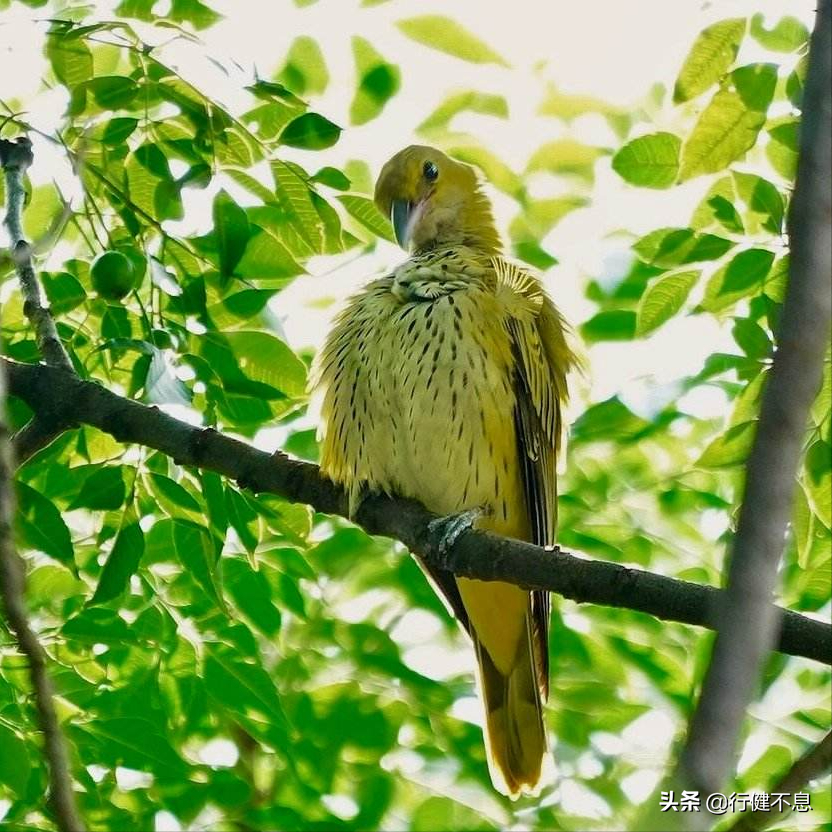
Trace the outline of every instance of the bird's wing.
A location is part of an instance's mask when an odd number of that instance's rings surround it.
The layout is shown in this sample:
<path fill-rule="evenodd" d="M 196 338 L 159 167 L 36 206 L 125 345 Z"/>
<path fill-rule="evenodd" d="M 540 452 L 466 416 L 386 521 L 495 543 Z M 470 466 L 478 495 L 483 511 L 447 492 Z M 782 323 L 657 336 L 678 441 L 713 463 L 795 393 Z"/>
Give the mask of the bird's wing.
<path fill-rule="evenodd" d="M 499 257 L 493 261 L 497 277 L 496 292 L 507 312 L 506 323 L 511 339 L 515 362 L 514 388 L 516 401 L 514 418 L 532 541 L 535 545 L 554 547 L 557 516 L 557 454 L 561 443 L 562 425 L 561 407 L 567 398 L 566 376 L 575 359 L 566 342 L 563 321 L 537 279 L 521 268 Z M 532 592 L 532 639 L 538 660 L 539 682 L 543 696 L 548 696 L 548 646 L 549 598 L 547 592 Z"/>

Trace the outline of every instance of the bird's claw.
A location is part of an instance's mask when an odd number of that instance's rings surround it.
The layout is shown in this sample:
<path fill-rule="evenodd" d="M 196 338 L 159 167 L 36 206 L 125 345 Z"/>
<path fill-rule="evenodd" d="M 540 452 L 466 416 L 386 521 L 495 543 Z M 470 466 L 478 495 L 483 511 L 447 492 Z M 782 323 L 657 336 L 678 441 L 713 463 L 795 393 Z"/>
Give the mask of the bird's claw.
<path fill-rule="evenodd" d="M 432 539 L 436 541 L 436 550 L 440 558 L 444 561 L 461 535 L 474 527 L 475 522 L 481 517 L 491 513 L 487 507 L 478 507 L 432 520 L 427 526 Z"/>

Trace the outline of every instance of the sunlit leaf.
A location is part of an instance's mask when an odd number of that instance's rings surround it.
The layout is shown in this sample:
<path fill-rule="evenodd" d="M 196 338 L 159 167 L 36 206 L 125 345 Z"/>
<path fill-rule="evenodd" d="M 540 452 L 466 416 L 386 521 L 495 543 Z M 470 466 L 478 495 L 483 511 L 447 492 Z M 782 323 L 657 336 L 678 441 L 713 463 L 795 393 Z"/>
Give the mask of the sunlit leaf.
<path fill-rule="evenodd" d="M 612 159 L 613 169 L 623 178 L 632 184 L 644 187 L 659 188 L 668 188 L 675 182 L 679 172 L 679 159 L 681 140 L 672 133 L 660 132 L 635 139 L 622 147 Z"/>
<path fill-rule="evenodd" d="M 699 272 L 692 271 L 672 274 L 661 277 L 654 283 L 650 285 L 642 297 L 636 315 L 636 336 L 642 336 L 658 328 L 680 310 L 699 277 Z"/>
<path fill-rule="evenodd" d="M 396 242 L 389 220 L 380 213 L 372 200 L 356 195 L 344 195 L 337 197 L 349 214 L 363 226 L 375 235 L 391 242 Z"/>
<path fill-rule="evenodd" d="M 324 117 L 316 113 L 307 113 L 296 118 L 287 125 L 280 135 L 280 142 L 288 146 L 313 150 L 321 150 L 332 146 L 338 141 L 342 129 Z"/>
<path fill-rule="evenodd" d="M 428 14 L 400 20 L 397 25 L 404 34 L 415 41 L 437 50 L 473 63 L 483 64 L 494 63 L 506 66 L 504 59 L 479 38 L 457 22 L 445 16 Z"/>
<path fill-rule="evenodd" d="M 736 425 L 715 439 L 705 450 L 696 462 L 697 466 L 704 468 L 717 468 L 737 465 L 746 461 L 756 430 L 756 421 L 750 421 Z"/>
<path fill-rule="evenodd" d="M 284 65 L 276 77 L 299 95 L 314 94 L 319 95 L 325 93 L 329 80 L 329 75 L 324 57 L 317 42 L 309 36 L 303 35 L 296 38 L 291 45 Z"/>
<path fill-rule="evenodd" d="M 695 97 L 706 90 L 721 78 L 730 67 L 737 55 L 746 27 L 746 18 L 733 18 L 720 21 L 709 26 L 700 33 L 687 56 L 676 81 L 674 89 L 674 101 L 680 103 Z"/>
<path fill-rule="evenodd" d="M 771 51 L 788 53 L 797 50 L 808 41 L 809 35 L 808 29 L 803 23 L 793 16 L 784 16 L 772 28 L 766 28 L 764 15 L 756 12 L 751 19 L 750 34 L 763 46 Z"/>
<path fill-rule="evenodd" d="M 226 334 L 226 339 L 239 363 L 240 368 L 247 377 L 268 385 L 282 392 L 287 396 L 298 397 L 305 393 L 306 385 L 306 370 L 304 364 L 284 342 L 270 333 L 269 332 L 232 332 Z"/>
<path fill-rule="evenodd" d="M 212 209 L 215 235 L 219 254 L 221 274 L 225 276 L 232 275 L 246 248 L 250 235 L 249 225 L 245 212 L 232 198 L 225 190 L 218 192 L 214 200 Z"/>
<path fill-rule="evenodd" d="M 66 86 L 72 88 L 92 77 L 93 72 L 93 60 L 91 51 L 82 38 L 67 38 L 54 32 L 47 37 L 46 48 L 46 54 L 59 81 Z"/>
<path fill-rule="evenodd" d="M 417 128 L 417 132 L 426 132 L 447 128 L 451 120 L 458 114 L 462 112 L 471 112 L 503 118 L 508 118 L 509 112 L 508 103 L 503 96 L 494 94 L 479 92 L 472 90 L 454 94 L 445 99 Z"/>
<path fill-rule="evenodd" d="M 115 542 L 106 560 L 94 594 L 90 601 L 90 605 L 105 603 L 119 596 L 128 587 L 131 576 L 136 572 L 144 550 L 144 535 L 138 523 L 130 522 L 120 530 Z"/>
<path fill-rule="evenodd" d="M 352 40 L 352 44 L 357 80 L 356 92 L 350 107 L 350 119 L 353 124 L 361 125 L 380 115 L 387 101 L 399 91 L 401 81 L 399 68 L 386 60 L 366 39 L 356 36 Z"/>
<path fill-rule="evenodd" d="M 0 755 L 0 783 L 22 799 L 25 793 L 25 789 L 32 773 L 32 766 L 28 746 L 20 737 L 4 724 L 0 723 L 0 748 L 4 749 Z"/>
<path fill-rule="evenodd" d="M 753 248 L 739 253 L 727 264 L 715 272 L 708 281 L 701 307 L 708 312 L 719 312 L 732 306 L 741 298 L 760 290 L 774 262 L 774 253 L 763 249 Z"/>

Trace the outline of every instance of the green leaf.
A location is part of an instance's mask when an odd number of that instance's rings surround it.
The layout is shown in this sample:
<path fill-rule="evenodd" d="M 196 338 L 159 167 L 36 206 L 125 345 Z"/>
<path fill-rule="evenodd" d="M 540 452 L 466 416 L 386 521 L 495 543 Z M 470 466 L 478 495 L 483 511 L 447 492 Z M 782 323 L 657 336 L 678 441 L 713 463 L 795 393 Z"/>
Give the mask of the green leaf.
<path fill-rule="evenodd" d="M 518 241 L 513 247 L 515 256 L 538 269 L 544 271 L 557 264 L 558 260 L 534 241 Z"/>
<path fill-rule="evenodd" d="M 663 268 L 672 268 L 679 265 L 701 261 L 719 259 L 735 244 L 729 240 L 712 234 L 699 234 L 688 228 L 661 228 L 650 233 L 633 244 L 633 248 L 644 263 Z"/>
<path fill-rule="evenodd" d="M 621 340 L 631 340 L 636 332 L 636 312 L 628 310 L 610 310 L 599 313 L 581 325 L 580 330 L 582 336 L 586 341 L 591 342 Z"/>
<path fill-rule="evenodd" d="M 357 80 L 356 92 L 350 107 L 350 120 L 352 124 L 359 125 L 367 123 L 381 113 L 387 101 L 399 91 L 401 80 L 401 74 L 398 67 L 387 62 L 367 40 L 355 35 L 352 40 L 352 44 Z"/>
<path fill-rule="evenodd" d="M 151 354 L 151 359 L 146 375 L 144 384 L 147 401 L 156 404 L 170 404 L 189 405 L 192 397 L 188 387 L 175 374 L 174 370 L 164 350 L 154 347 Z"/>
<path fill-rule="evenodd" d="M 485 816 L 461 803 L 446 797 L 438 796 L 431 796 L 419 804 L 414 812 L 409 829 L 413 832 L 433 832 L 444 829 L 487 830 L 493 830 L 499 828 Z"/>
<path fill-rule="evenodd" d="M 288 725 L 277 689 L 270 676 L 260 667 L 247 661 L 240 655 L 219 644 L 215 645 L 207 644 L 204 668 L 205 685 L 211 696 L 232 712 L 265 720 L 283 731 L 287 730 Z"/>
<path fill-rule="evenodd" d="M 274 235 L 267 231 L 255 228 L 247 243 L 242 257 L 235 268 L 235 272 L 238 276 L 259 282 L 267 279 L 272 280 L 286 280 L 303 272 L 303 268 L 294 258 L 287 248 Z"/>
<path fill-rule="evenodd" d="M 752 220 L 748 229 L 751 234 L 757 231 L 760 226 L 771 233 L 779 235 L 782 230 L 785 209 L 783 199 L 778 190 L 771 182 L 758 176 L 734 171 L 733 176 L 737 192 L 745 203 Z"/>
<path fill-rule="evenodd" d="M 745 229 L 741 216 L 732 203 L 725 197 L 718 195 L 714 195 L 708 200 L 708 204 L 712 211 L 714 218 L 727 230 L 736 234 L 743 234 Z"/>
<path fill-rule="evenodd" d="M 786 92 L 789 100 L 797 109 L 801 109 L 805 84 L 806 74 L 808 63 L 807 58 L 805 55 L 798 63 L 795 68 L 789 75 L 786 82 Z"/>
<path fill-rule="evenodd" d="M 204 509 L 196 498 L 183 486 L 171 478 L 159 473 L 151 472 L 147 477 L 147 483 L 151 493 L 162 510 L 172 517 L 186 519 L 199 523 L 204 518 Z"/>
<path fill-rule="evenodd" d="M 481 40 L 455 21 L 443 15 L 421 15 L 398 21 L 397 26 L 406 36 L 417 42 L 439 51 L 469 62 L 480 64 L 491 63 L 508 66 L 504 59 Z"/>
<path fill-rule="evenodd" d="M 233 273 L 245 250 L 251 233 L 245 211 L 238 205 L 226 191 L 222 190 L 217 193 L 212 208 L 214 229 L 219 256 L 221 276 L 230 277 Z"/>
<path fill-rule="evenodd" d="M 312 178 L 312 181 L 323 184 L 336 190 L 345 191 L 350 189 L 351 185 L 350 179 L 340 170 L 334 167 L 326 166 L 317 171 Z"/>
<path fill-rule="evenodd" d="M 85 481 L 78 495 L 69 506 L 70 510 L 82 507 L 94 510 L 117 510 L 123 505 L 126 494 L 124 479 L 124 468 L 120 466 L 105 466 L 93 472 Z"/>
<path fill-rule="evenodd" d="M 649 425 L 646 421 L 632 412 L 619 398 L 615 396 L 591 406 L 575 422 L 571 435 L 576 442 L 592 442 L 607 439 L 615 439 L 622 440 L 631 439 L 643 431 Z"/>
<path fill-rule="evenodd" d="M 765 48 L 775 52 L 789 53 L 797 50 L 806 44 L 809 38 L 809 32 L 805 25 L 795 17 L 785 16 L 779 20 L 775 26 L 767 30 L 764 25 L 764 15 L 756 12 L 751 19 L 750 34 Z"/>
<path fill-rule="evenodd" d="M 306 366 L 284 342 L 270 333 L 253 331 L 227 332 L 225 337 L 237 360 L 240 368 L 247 378 L 266 384 L 292 398 L 302 398 L 306 393 Z"/>
<path fill-rule="evenodd" d="M 60 272 L 56 273 L 42 272 L 41 277 L 51 310 L 56 315 L 60 315 L 75 308 L 85 301 L 87 296 L 82 284 L 77 278 L 67 272 Z"/>
<path fill-rule="evenodd" d="M 479 145 L 473 143 L 466 145 L 454 145 L 448 149 L 448 154 L 454 158 L 475 166 L 480 169 L 485 176 L 495 187 L 513 197 L 519 198 L 523 192 L 523 184 L 521 178 L 507 165 L 494 154 Z"/>
<path fill-rule="evenodd" d="M 723 221 L 726 215 L 723 209 L 721 219 L 716 217 L 716 207 L 711 201 L 714 197 L 719 197 L 733 207 L 737 199 L 733 181 L 730 176 L 724 176 L 715 181 L 710 187 L 695 209 L 691 219 L 691 226 L 696 229 L 705 229 L 717 224 L 724 226 Z M 733 217 L 737 212 L 735 208 L 729 216 Z M 717 201 L 716 206 L 720 205 Z"/>
<path fill-rule="evenodd" d="M 565 196 L 529 201 L 524 208 L 511 222 L 509 228 L 509 233 L 513 242 L 537 241 L 541 239 L 561 220 L 570 213 L 589 204 L 587 198 L 578 196 Z"/>
<path fill-rule="evenodd" d="M 86 43 L 81 38 L 68 38 L 60 34 L 54 33 L 47 36 L 46 47 L 46 54 L 59 81 L 67 87 L 72 89 L 92 77 L 94 68 L 92 54 Z"/>
<path fill-rule="evenodd" d="M 100 739 L 103 755 L 98 758 L 100 762 L 112 765 L 123 765 L 136 770 L 153 772 L 169 777 L 181 777 L 185 768 L 184 762 L 174 750 L 167 739 L 161 735 L 155 725 L 147 719 L 133 717 L 99 718 L 86 723 L 83 730 Z"/>
<path fill-rule="evenodd" d="M 591 182 L 594 177 L 594 166 L 596 159 L 605 152 L 601 149 L 570 139 L 561 139 L 543 144 L 531 157 L 526 168 L 527 172 L 544 171 L 560 175 L 574 175 Z"/>
<path fill-rule="evenodd" d="M 580 116 L 589 113 L 597 113 L 608 116 L 617 116 L 622 115 L 618 109 L 604 100 L 593 96 L 564 93 L 551 83 L 547 87 L 545 96 L 538 110 L 538 114 L 558 118 L 568 123 Z"/>
<path fill-rule="evenodd" d="M 175 519 L 173 529 L 173 540 L 177 556 L 183 566 L 223 612 L 227 611 L 221 588 L 220 577 L 218 573 L 216 551 L 206 530 L 192 523 Z"/>
<path fill-rule="evenodd" d="M 450 122 L 458 113 L 467 111 L 507 119 L 509 114 L 508 104 L 504 96 L 470 90 L 448 96 L 417 128 L 417 132 L 423 133 L 447 128 Z"/>
<path fill-rule="evenodd" d="M 139 87 L 133 79 L 120 76 L 103 76 L 94 78 L 87 82 L 87 89 L 91 91 L 96 102 L 103 110 L 116 110 L 129 106 L 139 93 Z"/>
<path fill-rule="evenodd" d="M 313 150 L 320 150 L 328 148 L 337 143 L 341 133 L 341 128 L 324 117 L 316 113 L 306 113 L 292 120 L 282 132 L 279 139 L 280 143 L 288 146 Z"/>
<path fill-rule="evenodd" d="M 390 221 L 381 214 L 372 200 L 365 197 L 354 195 L 342 195 L 337 197 L 348 213 L 364 227 L 375 235 L 391 242 L 395 242 Z"/>
<path fill-rule="evenodd" d="M 22 740 L 7 726 L 0 722 L 0 774 L 0 782 L 21 799 L 24 798 L 27 784 L 33 771 L 28 745 Z"/>
<path fill-rule="evenodd" d="M 711 442 L 697 461 L 696 466 L 704 468 L 717 468 L 734 466 L 746 462 L 756 431 L 756 421 L 748 421 L 730 428 L 724 433 Z"/>
<path fill-rule="evenodd" d="M 225 504 L 229 523 L 235 531 L 246 551 L 251 555 L 256 549 L 259 542 L 259 530 L 257 514 L 244 496 L 233 487 L 229 486 L 225 490 Z"/>
<path fill-rule="evenodd" d="M 735 341 L 749 358 L 760 360 L 769 356 L 773 348 L 769 337 L 759 324 L 752 320 L 745 318 L 735 319 L 732 333 Z"/>
<path fill-rule="evenodd" d="M 771 268 L 774 258 L 774 253 L 763 249 L 753 248 L 739 253 L 728 263 L 713 274 L 707 284 L 701 308 L 710 312 L 719 312 L 732 306 L 741 298 L 761 290 L 763 283 Z"/>
<path fill-rule="evenodd" d="M 103 604 L 117 597 L 129 586 L 130 578 L 137 570 L 144 551 L 144 535 L 138 523 L 130 522 L 120 530 L 106 561 L 93 596 L 88 605 Z"/>
<path fill-rule="evenodd" d="M 636 336 L 643 336 L 655 330 L 672 317 L 681 309 L 691 290 L 698 279 L 700 272 L 696 271 L 687 271 L 668 275 L 661 277 L 654 283 L 650 284 L 641 299 L 636 314 Z"/>
<path fill-rule="evenodd" d="M 765 113 L 772 101 L 777 81 L 778 68 L 776 64 L 766 63 L 757 63 L 739 67 L 732 72 L 731 79 L 736 90 L 748 108 L 758 112 Z"/>
<path fill-rule="evenodd" d="M 271 586 L 261 571 L 254 571 L 248 563 L 240 558 L 224 558 L 223 573 L 223 582 L 227 592 L 232 598 L 237 609 L 244 615 L 268 638 L 272 638 L 279 632 L 281 625 L 281 614 L 272 601 Z"/>
<path fill-rule="evenodd" d="M 703 174 L 718 172 L 737 159 L 753 146 L 766 119 L 765 113 L 747 107 L 739 93 L 729 89 L 721 89 L 713 98 L 701 115 L 683 148 L 679 177 L 681 182 Z"/>
<path fill-rule="evenodd" d="M 806 458 L 806 469 L 807 475 L 804 480 L 807 490 L 807 495 L 813 512 L 822 523 L 828 528 L 832 525 L 832 466 L 830 462 L 832 458 L 832 448 L 829 443 L 822 440 L 816 440 L 809 448 Z"/>
<path fill-rule="evenodd" d="M 622 147 L 612 159 L 612 167 L 625 181 L 638 186 L 662 189 L 670 187 L 676 180 L 679 170 L 679 159 L 681 140 L 672 133 L 659 132 L 635 139 Z"/>
<path fill-rule="evenodd" d="M 746 24 L 745 18 L 732 18 L 720 21 L 707 27 L 699 34 L 685 60 L 675 83 L 673 99 L 677 103 L 687 101 L 701 94 L 721 78 L 727 71 L 735 59 L 745 32 Z"/>
<path fill-rule="evenodd" d="M 771 140 L 766 145 L 766 154 L 774 169 L 784 178 L 790 181 L 794 179 L 797 167 L 798 149 L 798 120 L 790 119 L 777 124 L 767 130 Z"/>
<path fill-rule="evenodd" d="M 69 531 L 60 513 L 54 504 L 30 486 L 17 482 L 17 530 L 20 540 L 33 549 L 41 551 L 62 562 L 74 565 L 74 556 L 72 543 Z"/>
<path fill-rule="evenodd" d="M 117 117 L 112 119 L 108 122 L 103 134 L 102 141 L 107 145 L 113 147 L 123 143 L 134 131 L 138 125 L 138 119 L 130 117 Z"/>
<path fill-rule="evenodd" d="M 290 89 L 299 95 L 316 94 L 324 94 L 329 81 L 329 76 L 324 57 L 317 42 L 309 36 L 303 35 L 298 37 L 293 41 L 288 53 L 285 64 L 276 78 L 282 82 Z"/>
<path fill-rule="evenodd" d="M 279 204 L 289 217 L 288 227 L 295 231 L 299 239 L 295 240 L 295 246 L 285 237 L 289 246 L 300 253 L 299 248 L 306 244 L 309 254 L 318 253 L 322 240 L 320 216 L 312 201 L 310 188 L 304 172 L 297 166 L 276 159 L 270 164 L 276 187 L 276 194 Z M 282 225 L 277 230 L 278 234 L 286 231 L 287 225 Z"/>

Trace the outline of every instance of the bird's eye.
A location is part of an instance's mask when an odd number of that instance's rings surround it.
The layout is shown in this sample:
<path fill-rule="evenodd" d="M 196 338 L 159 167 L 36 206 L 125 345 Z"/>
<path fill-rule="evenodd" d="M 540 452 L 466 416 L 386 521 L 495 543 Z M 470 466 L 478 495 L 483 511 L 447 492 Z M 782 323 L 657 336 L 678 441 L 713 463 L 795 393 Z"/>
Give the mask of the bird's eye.
<path fill-rule="evenodd" d="M 423 166 L 423 174 L 425 179 L 429 182 L 434 182 L 438 178 L 439 172 L 437 167 L 432 161 L 426 161 Z"/>

